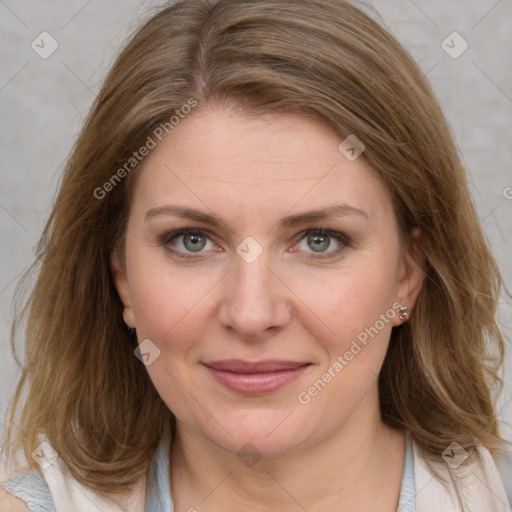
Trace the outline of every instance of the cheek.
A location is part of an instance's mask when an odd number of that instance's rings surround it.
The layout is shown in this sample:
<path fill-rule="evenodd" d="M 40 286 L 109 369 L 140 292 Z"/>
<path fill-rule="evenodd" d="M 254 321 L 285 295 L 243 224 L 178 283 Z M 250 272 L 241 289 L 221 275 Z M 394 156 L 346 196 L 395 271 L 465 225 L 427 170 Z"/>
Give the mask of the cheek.
<path fill-rule="evenodd" d="M 175 323 L 185 316 L 199 300 L 200 294 L 204 295 L 206 283 L 195 278 L 192 270 L 184 270 L 172 265 L 163 247 L 159 247 L 147 241 L 142 227 L 134 221 L 129 226 L 126 239 L 126 262 L 130 293 L 131 303 L 137 322 L 138 333 L 146 337 L 160 339 L 162 332 L 170 331 Z"/>
<path fill-rule="evenodd" d="M 191 419 L 199 413 L 195 408 L 190 406 L 190 392 L 196 388 L 194 378 L 197 361 L 201 359 L 204 348 L 202 341 L 208 342 L 206 321 L 213 312 L 205 310 L 208 306 L 208 293 L 218 280 L 209 275 L 198 275 L 192 271 L 187 272 L 156 266 L 145 266 L 140 264 L 131 282 L 132 301 L 137 325 L 137 334 L 139 342 L 148 339 L 158 347 L 158 357 L 145 368 L 156 389 L 170 410 L 179 417 Z"/>
<path fill-rule="evenodd" d="M 328 358 L 323 363 L 328 366 L 340 356 L 349 361 L 352 367 L 360 366 L 369 367 L 377 373 L 386 353 L 388 342 L 394 319 L 397 314 L 395 291 L 396 291 L 396 275 L 391 264 L 383 259 L 361 257 L 357 266 L 347 267 L 336 273 L 331 273 L 319 279 L 305 278 L 297 293 L 302 299 L 303 303 L 313 311 L 314 316 L 302 305 L 301 317 L 310 319 L 308 330 L 315 333 L 315 339 L 322 347 Z"/>
<path fill-rule="evenodd" d="M 366 261 L 364 265 L 365 272 L 353 268 L 339 274 L 335 279 L 331 276 L 323 282 L 317 281 L 314 287 L 309 289 L 311 304 L 315 300 L 313 309 L 322 322 L 309 313 L 310 323 L 306 328 L 312 333 L 314 324 L 323 326 L 314 333 L 314 341 L 322 350 L 317 373 L 305 382 L 297 398 L 302 407 L 311 403 L 316 410 L 325 412 L 325 423 L 336 422 L 345 420 L 359 405 L 367 394 L 376 388 L 379 373 L 386 355 L 394 318 L 398 314 L 394 295 L 395 285 L 392 272 L 387 271 L 387 263 Z M 306 406 L 304 410 L 305 415 L 310 409 Z M 304 319 L 306 315 L 304 307 Z"/>
<path fill-rule="evenodd" d="M 210 290 L 216 281 L 211 278 L 180 272 L 170 272 L 167 269 L 167 273 L 156 271 L 156 275 L 146 275 L 134 281 L 132 291 L 134 312 L 141 334 L 163 344 L 173 340 L 178 346 L 180 340 L 187 337 L 186 333 L 195 325 L 198 329 L 198 318 L 203 315 L 209 288 Z"/>

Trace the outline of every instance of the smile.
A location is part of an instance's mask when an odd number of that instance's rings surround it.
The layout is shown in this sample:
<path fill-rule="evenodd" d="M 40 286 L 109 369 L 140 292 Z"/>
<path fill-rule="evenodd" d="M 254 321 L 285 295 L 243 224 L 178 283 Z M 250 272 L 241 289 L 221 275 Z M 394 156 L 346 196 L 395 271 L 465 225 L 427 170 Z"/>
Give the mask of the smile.
<path fill-rule="evenodd" d="M 254 363 L 238 360 L 228 360 L 205 364 L 205 366 L 216 380 L 225 387 L 238 393 L 255 395 L 269 393 L 278 390 L 299 378 L 302 374 L 310 365 L 310 363 L 305 363 L 281 361 L 265 361 Z"/>

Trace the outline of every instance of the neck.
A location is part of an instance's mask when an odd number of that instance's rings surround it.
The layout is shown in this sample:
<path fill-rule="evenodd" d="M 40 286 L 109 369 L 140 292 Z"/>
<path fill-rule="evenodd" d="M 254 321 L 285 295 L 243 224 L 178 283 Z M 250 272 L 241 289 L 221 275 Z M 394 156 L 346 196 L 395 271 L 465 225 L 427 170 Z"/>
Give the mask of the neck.
<path fill-rule="evenodd" d="M 187 429 L 177 421 L 176 435 L 171 444 L 171 487 L 176 511 L 188 511 L 213 512 L 221 510 L 225 512 L 246 510 L 248 502 L 257 512 L 272 511 L 295 512 L 301 508 L 313 512 L 319 511 L 360 510 L 378 509 L 383 512 L 397 510 L 403 470 L 405 444 L 404 433 L 385 425 L 376 413 L 369 422 L 369 412 L 379 409 L 365 407 L 330 435 L 307 446 L 297 447 L 293 452 L 277 457 L 264 457 L 252 465 L 244 465 L 235 455 L 224 450 L 196 432 Z"/>

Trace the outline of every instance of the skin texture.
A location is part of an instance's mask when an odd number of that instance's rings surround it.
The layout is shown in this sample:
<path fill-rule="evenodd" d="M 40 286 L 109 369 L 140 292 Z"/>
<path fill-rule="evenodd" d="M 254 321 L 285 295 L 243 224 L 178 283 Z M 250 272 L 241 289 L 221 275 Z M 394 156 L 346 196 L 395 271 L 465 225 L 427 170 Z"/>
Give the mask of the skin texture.
<path fill-rule="evenodd" d="M 402 324 L 397 313 L 307 405 L 298 402 L 298 394 L 307 390 L 347 351 L 360 332 L 370 327 L 397 302 L 412 310 L 423 278 L 415 258 L 415 243 L 401 243 L 389 193 L 362 157 L 351 162 L 337 149 L 343 138 L 315 119 L 291 114 L 251 117 L 214 107 L 190 114 L 145 159 L 135 189 L 126 235 L 125 260 L 113 253 L 112 266 L 116 287 L 124 306 L 124 322 L 137 329 L 138 342 L 149 338 L 161 354 L 146 368 L 157 390 L 177 418 L 177 434 L 171 448 L 172 495 L 177 510 L 224 511 L 247 509 L 248 502 L 262 510 L 320 510 L 396 510 L 403 470 L 404 434 L 383 424 L 379 410 L 377 377 L 385 356 L 392 327 Z M 232 358 L 256 361 L 275 359 L 312 363 L 296 381 L 274 392 L 248 396 L 224 388 L 212 376 L 202 363 Z M 283 228 L 277 225 L 283 217 L 342 203 L 364 211 Z M 223 223 L 217 227 L 162 213 L 148 216 L 147 211 L 167 205 L 185 206 L 222 217 Z M 316 253 L 306 231 L 322 228 L 346 234 L 351 241 L 346 245 L 328 236 L 329 246 Z M 172 240 L 165 234 L 187 227 L 205 230 L 208 238 L 198 253 L 182 235 Z M 237 253 L 238 245 L 251 236 L 263 251 L 251 264 Z M 236 456 L 250 442 L 261 458 L 250 467 Z M 172 255 L 172 249 L 192 259 Z"/>
<path fill-rule="evenodd" d="M 30 510 L 26 504 L 22 500 L 18 499 L 7 493 L 4 489 L 0 488 L 0 512 L 30 512 Z"/>

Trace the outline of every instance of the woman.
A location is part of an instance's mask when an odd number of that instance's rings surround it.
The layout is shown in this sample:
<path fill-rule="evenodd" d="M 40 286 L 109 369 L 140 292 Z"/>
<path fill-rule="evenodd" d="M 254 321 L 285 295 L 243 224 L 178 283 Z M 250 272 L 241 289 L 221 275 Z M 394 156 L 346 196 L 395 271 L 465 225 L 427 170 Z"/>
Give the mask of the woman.
<path fill-rule="evenodd" d="M 37 284 L 27 304 L 26 360 L 11 412 L 14 421 L 6 435 L 7 455 L 27 458 L 5 481 L 0 510 L 138 510 L 142 511 L 327 510 L 431 511 L 436 510 L 508 510 L 511 485 L 504 477 L 505 452 L 495 410 L 504 343 L 494 319 L 502 278 L 484 240 L 450 131 L 423 74 L 398 42 L 357 7 L 342 0 L 277 1 L 185 0 L 161 10 L 140 29 L 116 61 L 92 109 L 68 163 L 61 188 L 45 232 Z"/>

